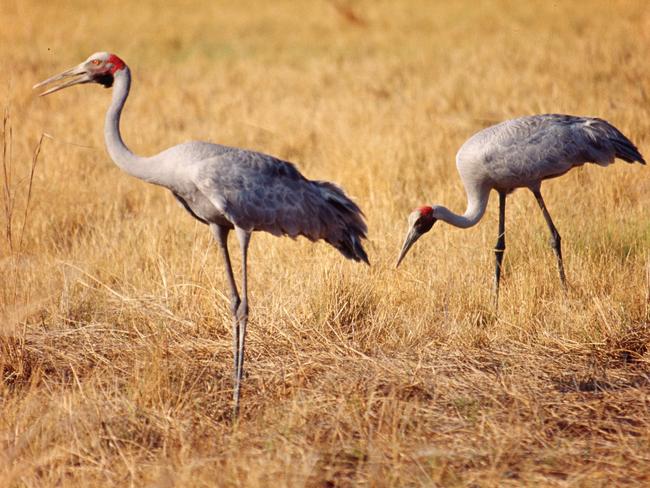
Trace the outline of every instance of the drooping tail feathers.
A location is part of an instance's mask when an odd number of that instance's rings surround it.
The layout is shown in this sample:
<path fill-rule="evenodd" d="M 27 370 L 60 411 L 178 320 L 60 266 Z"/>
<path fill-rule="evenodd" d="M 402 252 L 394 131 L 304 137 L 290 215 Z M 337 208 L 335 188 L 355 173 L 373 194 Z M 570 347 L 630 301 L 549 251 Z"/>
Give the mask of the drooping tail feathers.
<path fill-rule="evenodd" d="M 638 162 L 642 164 L 646 164 L 645 160 L 634 144 L 613 125 L 602 119 L 594 118 L 589 126 L 592 131 L 597 138 L 603 139 L 610 143 L 614 151 L 614 156 L 629 163 Z"/>
<path fill-rule="evenodd" d="M 362 261 L 369 265 L 369 260 L 360 240 L 366 239 L 367 227 L 363 219 L 363 213 L 356 203 L 346 196 L 342 189 L 331 183 L 323 181 L 314 181 L 318 188 L 328 208 L 336 217 L 327 224 L 326 234 L 323 238 L 342 253 L 347 258 L 356 261 Z"/>

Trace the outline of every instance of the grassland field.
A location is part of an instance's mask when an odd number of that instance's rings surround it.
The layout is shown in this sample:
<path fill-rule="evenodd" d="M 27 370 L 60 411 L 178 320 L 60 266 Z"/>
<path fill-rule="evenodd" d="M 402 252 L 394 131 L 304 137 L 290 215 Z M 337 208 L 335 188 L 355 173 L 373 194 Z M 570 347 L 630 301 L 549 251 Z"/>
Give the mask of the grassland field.
<path fill-rule="evenodd" d="M 599 116 L 612 122 L 650 156 L 650 9 L 645 1 L 602 0 L 563 2 L 378 0 L 155 2 L 1 0 L 0 9 L 0 104 L 4 114 L 0 220 L 0 487 L 85 486 L 370 487 L 650 486 L 650 174 L 647 167 L 619 162 L 605 169 L 589 164 L 542 186 L 547 204 L 562 235 L 569 291 L 562 293 L 545 223 L 530 191 L 516 191 L 508 200 L 505 268 L 498 314 L 492 305 L 493 247 L 497 237 L 497 200 L 493 195 L 481 224 L 465 231 L 440 223 L 418 242 L 398 271 L 393 268 L 411 209 L 422 204 L 441 203 L 463 212 L 466 198 L 453 161 L 458 148 L 472 133 L 495 122 L 525 114 L 554 112 Z M 339 182 L 366 212 L 371 268 L 346 261 L 327 244 L 255 234 L 250 250 L 250 318 L 241 417 L 234 426 L 231 417 L 231 325 L 226 279 L 221 259 L 206 228 L 186 215 L 168 192 L 125 175 L 110 161 L 103 146 L 103 119 L 110 91 L 89 84 L 39 99 L 30 86 L 103 50 L 117 53 L 132 67 L 133 87 L 121 122 L 125 141 L 137 154 L 148 155 L 186 140 L 206 140 L 263 151 L 293 161 L 307 177 Z"/>

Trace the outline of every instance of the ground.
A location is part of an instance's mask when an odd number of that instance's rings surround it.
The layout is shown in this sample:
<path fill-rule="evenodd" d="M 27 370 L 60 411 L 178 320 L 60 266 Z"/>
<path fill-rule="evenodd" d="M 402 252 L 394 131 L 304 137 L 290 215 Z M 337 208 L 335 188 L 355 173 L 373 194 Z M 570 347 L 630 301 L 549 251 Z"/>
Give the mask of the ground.
<path fill-rule="evenodd" d="M 569 290 L 562 292 L 544 220 L 530 191 L 518 190 L 508 200 L 505 268 L 498 312 L 492 304 L 493 249 L 497 236 L 497 198 L 478 226 L 464 231 L 439 223 L 419 241 L 398 270 L 393 268 L 413 207 L 440 202 L 461 213 L 466 201 L 453 159 L 462 142 L 482 127 L 519 115 L 552 112 L 599 116 L 615 124 L 649 156 L 650 11 L 644 1 L 541 2 L 308 1 L 180 2 L 1 1 L 0 6 L 0 97 L 4 109 L 0 268 L 0 485 L 10 487 L 71 486 L 477 486 L 639 486 L 650 481 L 650 172 L 641 165 L 586 166 L 542 185 L 546 203 L 562 236 Z M 30 86 L 102 50 L 115 52 L 131 66 L 134 82 L 122 123 L 124 139 L 137 154 L 148 155 L 189 139 L 208 140 L 264 151 L 294 162 L 307 177 L 339 182 L 366 212 L 371 268 L 346 261 L 329 245 L 255 234 L 250 253 L 251 314 L 240 420 L 231 421 L 231 328 L 224 266 L 207 230 L 183 211 L 168 192 L 125 175 L 110 161 L 103 147 L 103 116 L 111 94 L 99 86 L 81 85 L 40 99 Z"/>

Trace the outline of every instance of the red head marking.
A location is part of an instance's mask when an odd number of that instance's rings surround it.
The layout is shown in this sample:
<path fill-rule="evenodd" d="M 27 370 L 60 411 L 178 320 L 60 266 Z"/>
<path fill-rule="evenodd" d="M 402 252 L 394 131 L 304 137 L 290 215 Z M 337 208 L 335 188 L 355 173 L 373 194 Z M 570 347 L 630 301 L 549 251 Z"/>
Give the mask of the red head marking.
<path fill-rule="evenodd" d="M 110 68 L 110 73 L 113 74 L 117 71 L 123 69 L 126 65 L 119 57 L 114 54 L 111 54 L 108 59 L 108 62 L 112 64 L 113 65 L 111 69 Z"/>
<path fill-rule="evenodd" d="M 433 210 L 432 207 L 428 206 L 422 206 L 417 209 L 419 212 L 421 216 L 428 216 L 432 211 Z"/>

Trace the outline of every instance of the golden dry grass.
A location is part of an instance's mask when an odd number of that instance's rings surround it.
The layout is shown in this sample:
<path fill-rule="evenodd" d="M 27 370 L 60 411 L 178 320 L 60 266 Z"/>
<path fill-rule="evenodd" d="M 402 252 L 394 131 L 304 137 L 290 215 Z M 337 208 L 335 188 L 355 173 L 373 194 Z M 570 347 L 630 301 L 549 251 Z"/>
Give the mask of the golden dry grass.
<path fill-rule="evenodd" d="M 509 199 L 505 279 L 498 316 L 491 307 L 492 251 L 497 229 L 495 198 L 479 226 L 463 232 L 440 223 L 418 243 L 399 271 L 392 269 L 410 210 L 418 204 L 441 202 L 462 211 L 465 197 L 453 163 L 456 150 L 469 135 L 488 124 L 522 114 L 556 112 L 597 115 L 614 123 L 650 154 L 649 80 L 650 14 L 645 1 L 535 2 L 314 1 L 178 2 L 47 2 L 4 0 L 0 4 L 1 99 L 9 118 L 5 138 L 14 175 L 1 203 L 13 202 L 13 246 L 9 244 L 4 210 L 0 246 L 0 486 L 613 486 L 650 484 L 650 212 L 650 180 L 647 168 L 619 163 L 609 168 L 585 167 L 544 185 L 547 204 L 562 234 L 570 289 L 567 297 L 561 292 L 544 222 L 530 193 L 520 190 Z M 33 83 L 74 64 L 96 50 L 114 50 L 132 66 L 135 84 L 122 122 L 125 139 L 138 154 L 149 154 L 187 139 L 204 139 L 256 149 L 295 161 L 307 176 L 340 182 L 365 210 L 369 223 L 371 268 L 346 262 L 327 245 L 256 235 L 251 248 L 251 318 L 241 420 L 234 428 L 230 421 L 230 320 L 223 267 L 206 229 L 188 217 L 168 193 L 121 174 L 104 153 L 101 127 L 109 93 L 86 85 L 39 100 L 30 89 Z M 50 133 L 38 157 L 23 239 L 19 244 L 34 149 L 42 132 Z"/>

